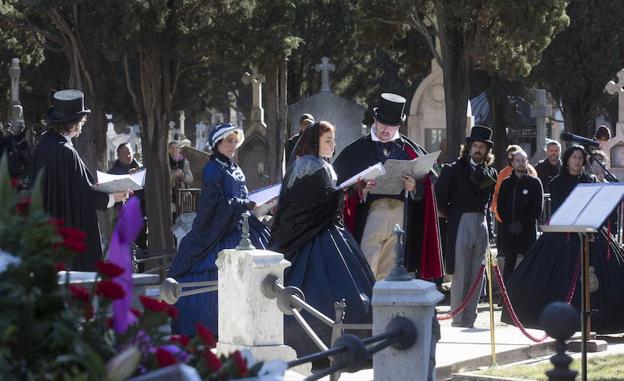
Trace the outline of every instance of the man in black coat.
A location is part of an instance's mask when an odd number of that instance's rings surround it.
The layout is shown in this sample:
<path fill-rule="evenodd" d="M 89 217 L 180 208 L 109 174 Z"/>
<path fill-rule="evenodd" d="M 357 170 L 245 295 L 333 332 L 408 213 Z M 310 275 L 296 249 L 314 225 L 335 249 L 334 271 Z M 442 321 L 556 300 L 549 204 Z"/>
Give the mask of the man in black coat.
<path fill-rule="evenodd" d="M 310 113 L 305 113 L 300 116 L 299 121 L 299 132 L 288 139 L 286 147 L 285 157 L 287 165 L 291 161 L 291 157 L 302 133 L 305 129 L 315 123 L 315 119 Z"/>
<path fill-rule="evenodd" d="M 497 177 L 497 171 L 491 166 L 493 159 L 491 152 L 493 145 L 491 140 L 492 130 L 488 127 L 476 125 L 472 127 L 470 136 L 466 137 L 466 144 L 462 146 L 460 158 L 453 163 L 444 167 L 435 187 L 438 209 L 447 219 L 447 235 L 445 251 L 446 272 L 453 275 L 451 290 L 451 310 L 455 311 L 462 303 L 479 272 L 480 267 L 488 248 L 489 240 L 486 216 Z M 454 316 L 452 325 L 460 327 L 472 327 L 477 316 L 476 311 L 479 295 L 478 291 L 472 297 L 463 311 Z"/>
<path fill-rule="evenodd" d="M 535 167 L 543 188 L 544 192 L 549 193 L 549 184 L 552 179 L 559 174 L 559 171 L 561 167 L 560 152 L 561 154 L 561 147 L 560 143 L 554 140 L 552 140 L 547 143 L 546 151 L 547 157 L 538 163 Z"/>
<path fill-rule="evenodd" d="M 77 256 L 74 264 L 70 266 L 71 270 L 84 271 L 95 271 L 95 263 L 102 258 L 102 251 L 96 209 L 104 210 L 113 206 L 116 202 L 125 201 L 128 197 L 128 192 L 108 194 L 95 191 L 91 188 L 95 182 L 91 173 L 72 144 L 72 138 L 79 137 L 90 110 L 84 108 L 84 94 L 78 90 L 62 90 L 53 94 L 52 105 L 47 114 L 49 130 L 43 135 L 36 149 L 33 164 L 33 179 L 41 171 L 43 171 L 41 187 L 45 211 L 54 218 L 61 219 L 66 227 L 76 228 L 86 233 L 87 252 Z"/>
<path fill-rule="evenodd" d="M 524 255 L 535 241 L 537 236 L 536 223 L 542 212 L 543 198 L 543 193 L 541 181 L 527 173 L 527 153 L 523 150 L 518 150 L 513 155 L 512 163 L 513 173 L 501 183 L 498 200 L 498 213 L 502 221 L 501 229 L 499 229 L 499 250 L 504 252 L 506 257 L 503 273 L 503 278 L 506 284 L 509 277 L 515 268 L 518 255 Z"/>

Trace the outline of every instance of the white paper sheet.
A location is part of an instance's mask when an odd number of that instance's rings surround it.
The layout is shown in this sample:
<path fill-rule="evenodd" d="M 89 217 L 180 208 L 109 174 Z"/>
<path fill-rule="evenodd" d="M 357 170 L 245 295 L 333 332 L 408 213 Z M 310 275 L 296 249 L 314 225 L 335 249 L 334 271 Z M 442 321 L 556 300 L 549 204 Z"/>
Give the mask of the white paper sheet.
<path fill-rule="evenodd" d="M 432 169 L 441 151 L 436 151 L 412 160 L 399 160 L 389 159 L 385 162 L 384 166 L 386 173 L 377 179 L 377 185 L 370 192 L 371 194 L 392 195 L 399 195 L 404 188 L 404 183 L 402 176 L 407 175 L 411 175 L 417 180 L 423 179 Z"/>
<path fill-rule="evenodd" d="M 380 176 L 386 173 L 384 166 L 380 163 L 378 163 L 372 166 L 371 166 L 347 180 L 340 184 L 337 188 L 343 189 L 353 185 L 362 180 L 370 180 L 375 179 Z"/>
<path fill-rule="evenodd" d="M 275 199 L 279 196 L 281 188 L 281 184 L 276 184 L 270 186 L 259 189 L 249 193 L 248 197 L 250 201 L 256 202 L 256 208 L 266 203 Z"/>
<path fill-rule="evenodd" d="M 423 179 L 432 169 L 438 158 L 441 152 L 440 150 L 435 152 L 429 153 L 416 159 L 415 164 L 413 171 L 413 175 L 417 181 L 418 180 Z"/>
<path fill-rule="evenodd" d="M 621 200 L 624 193 L 624 184 L 578 184 L 559 208 L 553 215 L 548 226 L 553 227 L 571 227 L 575 226 L 591 228 L 595 230 L 599 229 Z"/>
<path fill-rule="evenodd" d="M 108 174 L 103 172 L 97 171 L 97 175 L 98 183 L 92 186 L 92 189 L 100 192 L 109 193 L 124 192 L 129 190 L 134 191 L 143 189 L 146 173 L 145 169 L 132 174 L 120 175 L 116 175 Z"/>

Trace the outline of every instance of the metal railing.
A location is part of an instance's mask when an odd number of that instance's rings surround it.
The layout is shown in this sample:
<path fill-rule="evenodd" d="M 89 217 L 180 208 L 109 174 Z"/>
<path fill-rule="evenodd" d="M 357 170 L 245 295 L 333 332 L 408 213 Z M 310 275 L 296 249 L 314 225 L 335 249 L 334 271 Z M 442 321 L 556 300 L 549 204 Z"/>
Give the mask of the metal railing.
<path fill-rule="evenodd" d="M 197 203 L 201 192 L 201 188 L 180 188 L 175 198 L 176 210 L 177 215 L 184 213 L 195 213 L 197 209 Z"/>
<path fill-rule="evenodd" d="M 415 344 L 417 337 L 417 331 L 413 322 L 406 318 L 402 317 L 394 317 L 386 327 L 385 332 L 365 339 L 361 339 L 354 335 L 346 334 L 339 337 L 331 348 L 326 350 L 305 356 L 287 363 L 289 368 L 318 360 L 329 358 L 331 365 L 327 368 L 306 378 L 305 381 L 314 381 L 329 375 L 334 377 L 339 371 L 355 372 L 360 370 L 365 367 L 374 354 L 390 346 L 398 350 L 405 350 L 410 348 Z"/>

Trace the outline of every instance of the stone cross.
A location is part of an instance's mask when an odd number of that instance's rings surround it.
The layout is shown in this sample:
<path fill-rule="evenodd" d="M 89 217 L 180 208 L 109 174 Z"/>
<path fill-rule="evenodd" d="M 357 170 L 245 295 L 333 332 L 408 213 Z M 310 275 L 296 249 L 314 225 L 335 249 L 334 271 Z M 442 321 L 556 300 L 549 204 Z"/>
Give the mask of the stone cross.
<path fill-rule="evenodd" d="M 233 92 L 229 91 L 227 95 L 228 99 L 229 109 L 229 123 L 236 125 L 238 125 L 237 103 L 235 94 Z"/>
<path fill-rule="evenodd" d="M 255 67 L 251 73 L 245 72 L 242 78 L 242 82 L 245 84 L 252 84 L 252 102 L 251 119 L 250 124 L 253 125 L 257 124 L 264 125 L 264 111 L 262 107 L 262 85 L 265 81 L 264 75 L 258 73 L 257 69 Z"/>
<path fill-rule="evenodd" d="M 546 102 L 546 93 L 545 89 L 536 89 L 536 104 L 533 106 L 531 106 L 531 117 L 534 117 L 536 120 L 536 129 L 537 127 L 536 138 L 537 143 L 536 146 L 536 155 L 541 155 L 542 151 L 544 151 L 546 142 L 546 121 L 551 112 L 551 108 Z"/>
<path fill-rule="evenodd" d="M 9 121 L 13 124 L 23 124 L 23 110 L 19 100 L 19 83 L 20 75 L 19 58 L 13 58 L 9 69 L 9 73 L 11 82 L 11 86 L 10 90 L 11 94 L 11 99 L 9 107 Z"/>
<path fill-rule="evenodd" d="M 335 71 L 335 65 L 329 63 L 329 58 L 323 57 L 321 60 L 321 64 L 316 64 L 314 69 L 318 72 L 321 72 L 321 76 L 322 82 L 321 87 L 321 91 L 330 91 L 329 78 L 329 71 Z"/>
<path fill-rule="evenodd" d="M 605 89 L 608 93 L 612 95 L 617 93 L 618 97 L 618 124 L 624 124 L 624 88 L 623 90 L 624 82 L 624 69 L 622 69 L 616 73 L 619 82 L 610 81 L 606 84 Z"/>

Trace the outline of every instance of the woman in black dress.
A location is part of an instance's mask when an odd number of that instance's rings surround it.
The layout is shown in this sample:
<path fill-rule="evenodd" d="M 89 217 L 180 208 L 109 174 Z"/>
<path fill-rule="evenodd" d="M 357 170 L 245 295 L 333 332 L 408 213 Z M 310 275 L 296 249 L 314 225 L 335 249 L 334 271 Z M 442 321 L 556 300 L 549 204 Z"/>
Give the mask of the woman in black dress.
<path fill-rule="evenodd" d="M 568 301 L 580 311 L 582 290 L 580 276 L 581 259 L 578 234 L 572 233 L 544 233 L 527 252 L 524 259 L 512 275 L 509 281 L 508 291 L 512 306 L 523 325 L 534 328 L 540 328 L 539 318 L 543 309 L 552 301 Z M 603 226 L 590 244 L 590 269 L 589 278 L 592 315 L 592 330 L 601 333 L 622 332 L 624 328 L 624 249 L 610 234 L 607 227 Z M 583 147 L 574 144 L 563 153 L 561 173 L 549 183 L 553 213 L 558 209 L 578 183 L 597 183 L 596 177 L 585 172 L 588 156 Z M 508 314 L 503 313 L 503 322 L 512 323 Z"/>
<path fill-rule="evenodd" d="M 328 159 L 332 156 L 335 147 L 334 126 L 322 120 L 309 127 L 303 132 L 294 152 L 296 159 L 289 168 L 283 180 L 278 206 L 271 232 L 271 249 L 284 254 L 292 264 L 285 272 L 285 285 L 299 287 L 304 293 L 306 302 L 330 318 L 335 318 L 334 303 L 344 299 L 346 303 L 345 323 L 371 323 L 372 317 L 370 302 L 374 277 L 358 245 L 343 224 L 341 216 L 343 193 L 341 189 L 336 189 L 336 175 Z M 285 318 L 285 343 L 295 349 L 300 357 L 319 350 L 291 315 Z M 331 328 L 302 310 L 302 315 L 326 345 L 330 346 Z"/>

